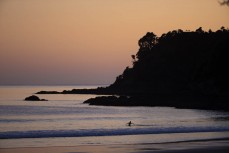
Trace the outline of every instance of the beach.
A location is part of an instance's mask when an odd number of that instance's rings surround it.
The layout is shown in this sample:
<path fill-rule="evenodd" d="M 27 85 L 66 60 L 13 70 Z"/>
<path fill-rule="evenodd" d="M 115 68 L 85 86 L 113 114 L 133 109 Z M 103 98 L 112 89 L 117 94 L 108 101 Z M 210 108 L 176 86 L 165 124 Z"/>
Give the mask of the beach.
<path fill-rule="evenodd" d="M 171 153 L 198 153 L 202 152 L 213 153 L 225 153 L 229 151 L 229 140 L 224 139 L 226 140 L 210 140 L 182 142 L 165 143 L 143 144 L 129 144 L 123 145 L 119 144 L 111 145 L 84 145 L 70 146 L 66 146 L 58 147 L 60 146 L 44 147 L 31 147 L 23 148 L 25 147 L 19 148 L 10 148 L 0 149 L 0 153 L 23 153 L 27 152 L 32 153 L 65 153 L 118 153 Z"/>
<path fill-rule="evenodd" d="M 32 153 L 48 153 L 52 152 L 59 153 L 117 153 L 135 153 L 168 152 L 172 153 L 193 152 L 218 152 L 228 152 L 229 148 L 229 113 L 221 111 L 200 110 L 190 109 L 178 109 L 170 107 L 118 107 L 90 106 L 82 102 L 89 98 L 95 97 L 97 95 L 77 95 L 73 94 L 67 95 L 43 95 L 39 97 L 49 100 L 33 102 L 24 101 L 24 98 L 42 89 L 55 90 L 61 91 L 66 89 L 67 90 L 74 88 L 92 88 L 94 87 L 70 86 L 57 86 L 53 87 L 41 86 L 9 86 L 0 88 L 0 153 L 23 153 L 27 152 Z M 125 125 L 130 121 L 135 124 L 131 126 Z"/>

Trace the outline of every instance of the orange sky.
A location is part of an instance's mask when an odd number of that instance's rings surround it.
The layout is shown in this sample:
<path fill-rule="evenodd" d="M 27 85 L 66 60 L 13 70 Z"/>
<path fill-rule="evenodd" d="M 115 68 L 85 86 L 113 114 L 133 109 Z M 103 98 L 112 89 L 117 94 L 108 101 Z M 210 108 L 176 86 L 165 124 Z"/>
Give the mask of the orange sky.
<path fill-rule="evenodd" d="M 39 85 L 64 84 L 110 84 L 115 80 L 116 76 L 122 73 L 126 66 L 131 65 L 131 55 L 136 53 L 138 49 L 137 42 L 145 33 L 149 31 L 153 32 L 159 36 L 163 33 L 177 29 L 190 30 L 194 30 L 201 26 L 205 30 L 211 29 L 214 30 L 218 29 L 222 26 L 229 27 L 229 7 L 219 5 L 218 0 L 0 0 L 0 85 L 9 84 Z"/>

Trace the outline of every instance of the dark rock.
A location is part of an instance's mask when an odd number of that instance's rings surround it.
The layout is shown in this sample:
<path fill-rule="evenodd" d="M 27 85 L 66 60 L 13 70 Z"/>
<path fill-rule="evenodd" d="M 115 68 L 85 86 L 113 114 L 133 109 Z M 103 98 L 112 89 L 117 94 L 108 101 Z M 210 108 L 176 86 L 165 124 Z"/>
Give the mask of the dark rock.
<path fill-rule="evenodd" d="M 27 97 L 26 96 L 25 101 L 48 101 L 45 99 L 41 99 L 37 96 L 34 95 Z"/>
<path fill-rule="evenodd" d="M 149 96 L 151 95 L 147 95 L 143 96 L 119 96 L 121 97 L 115 96 L 104 96 L 87 99 L 84 103 L 91 105 L 114 106 L 148 106 L 153 107 L 157 106 L 164 107 L 174 107 L 179 108 L 194 109 L 215 110 L 222 110 L 227 111 L 229 110 L 229 106 L 227 102 L 229 101 L 229 97 L 228 96 L 224 97 L 218 97 L 213 95 L 209 96 L 193 96 L 185 95 L 187 96 L 167 95 L 157 95 Z"/>
<path fill-rule="evenodd" d="M 96 105 L 111 106 L 131 106 L 135 104 L 131 103 L 132 101 L 129 97 L 125 96 L 101 96 L 99 97 L 91 98 L 85 101 L 84 103 L 88 103 L 90 105 Z"/>
<path fill-rule="evenodd" d="M 40 91 L 35 94 L 60 94 L 60 92 L 54 91 Z"/>
<path fill-rule="evenodd" d="M 42 99 L 39 101 L 49 101 L 46 99 Z"/>

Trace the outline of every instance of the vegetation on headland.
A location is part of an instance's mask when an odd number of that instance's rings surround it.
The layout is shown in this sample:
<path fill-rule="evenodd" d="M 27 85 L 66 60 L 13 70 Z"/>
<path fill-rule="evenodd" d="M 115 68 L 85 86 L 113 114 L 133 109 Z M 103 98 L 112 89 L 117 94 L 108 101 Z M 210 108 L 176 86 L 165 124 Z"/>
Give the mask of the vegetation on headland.
<path fill-rule="evenodd" d="M 114 95 L 123 95 L 120 97 L 98 97 L 85 102 L 95 105 L 130 106 L 170 106 L 182 108 L 220 109 L 229 110 L 229 76 L 228 72 L 229 62 L 229 30 L 223 27 L 220 29 L 214 32 L 210 30 L 207 32 L 200 27 L 195 31 L 184 31 L 180 29 L 169 32 L 158 37 L 153 32 L 149 32 L 138 41 L 139 49 L 136 55 L 132 55 L 133 65 L 132 67 L 127 67 L 121 75 L 117 77 L 114 83 L 107 87 L 100 87 L 96 89 L 74 89 L 69 91 L 57 92 L 51 92 L 43 91 L 37 93 L 39 94 L 53 94 L 57 93 L 66 94 L 91 94 Z"/>

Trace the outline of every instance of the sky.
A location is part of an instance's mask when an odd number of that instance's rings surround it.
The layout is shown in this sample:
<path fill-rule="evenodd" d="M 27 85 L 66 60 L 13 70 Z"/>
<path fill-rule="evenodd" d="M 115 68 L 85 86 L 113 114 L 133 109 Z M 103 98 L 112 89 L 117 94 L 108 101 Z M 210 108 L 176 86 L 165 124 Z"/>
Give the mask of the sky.
<path fill-rule="evenodd" d="M 222 26 L 229 28 L 229 7 L 219 5 L 218 0 L 0 0 L 0 85 L 92 85 L 109 84 L 113 83 L 118 75 L 120 75 L 127 66 L 131 66 L 131 55 L 136 54 L 138 50 L 138 40 L 148 32 L 153 32 L 158 36 L 169 31 L 178 29 L 189 30 L 194 30 L 201 27 L 205 30 L 211 29 L 214 31 L 218 29 Z"/>

